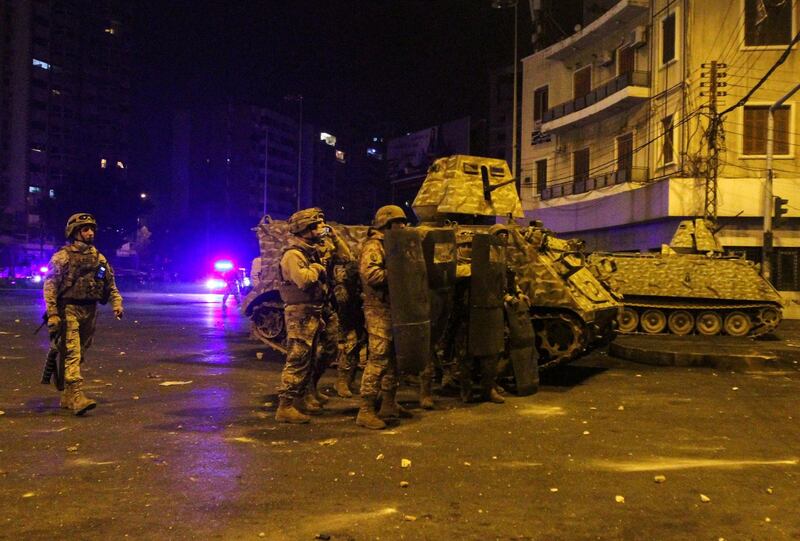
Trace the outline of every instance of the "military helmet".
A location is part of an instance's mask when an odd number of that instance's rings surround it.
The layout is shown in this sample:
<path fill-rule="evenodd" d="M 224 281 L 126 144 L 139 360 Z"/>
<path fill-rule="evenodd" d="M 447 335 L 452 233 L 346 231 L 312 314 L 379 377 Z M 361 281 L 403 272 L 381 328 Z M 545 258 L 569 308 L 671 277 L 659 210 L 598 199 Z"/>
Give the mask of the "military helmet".
<path fill-rule="evenodd" d="M 396 205 L 389 205 L 379 208 L 376 213 L 373 224 L 375 228 L 380 229 L 384 227 L 392 221 L 402 220 L 403 222 L 408 223 L 408 220 L 404 211 L 402 208 Z"/>
<path fill-rule="evenodd" d="M 67 239 L 71 239 L 74 233 L 84 226 L 89 225 L 96 231 L 97 227 L 97 224 L 93 215 L 86 213 L 76 213 L 69 217 L 65 229 L 65 235 Z"/>
<path fill-rule="evenodd" d="M 291 233 L 297 235 L 302 233 L 310 227 L 324 221 L 319 208 L 308 208 L 293 213 L 288 220 L 289 229 Z"/>
<path fill-rule="evenodd" d="M 493 235 L 497 235 L 501 233 L 505 233 L 508 234 L 509 232 L 509 227 L 503 224 L 495 224 L 491 226 L 489 230 L 489 234 Z"/>

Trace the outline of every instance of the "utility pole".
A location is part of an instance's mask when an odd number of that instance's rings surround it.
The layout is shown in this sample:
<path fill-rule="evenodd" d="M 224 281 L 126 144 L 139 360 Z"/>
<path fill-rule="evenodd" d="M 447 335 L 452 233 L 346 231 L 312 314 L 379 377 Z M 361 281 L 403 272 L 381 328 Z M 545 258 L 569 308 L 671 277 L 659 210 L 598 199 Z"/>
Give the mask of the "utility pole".
<path fill-rule="evenodd" d="M 774 115 L 776 110 L 782 107 L 785 102 L 800 89 L 800 83 L 788 93 L 775 102 L 769 109 L 767 130 L 766 153 L 766 173 L 764 193 L 763 241 L 762 254 L 762 275 L 767 281 L 771 281 L 771 260 L 773 252 L 774 241 L 772 229 L 772 223 L 775 200 L 773 196 L 773 183 L 774 175 L 773 164 L 774 142 Z"/>
<path fill-rule="evenodd" d="M 261 215 L 262 218 L 267 215 L 267 173 L 269 166 L 269 126 L 264 126 L 264 209 Z"/>
<path fill-rule="evenodd" d="M 702 72 L 700 77 L 704 78 L 708 77 L 709 81 L 701 81 L 701 87 L 708 87 L 708 92 L 701 92 L 701 96 L 708 95 L 709 99 L 708 105 L 710 118 L 709 128 L 707 133 L 708 143 L 708 154 L 705 172 L 706 179 L 705 186 L 704 219 L 716 222 L 718 209 L 717 195 L 718 191 L 718 182 L 719 150 L 718 142 L 721 126 L 721 117 L 718 113 L 718 97 L 725 96 L 726 92 L 717 90 L 721 87 L 725 87 L 726 83 L 719 81 L 728 74 L 719 71 L 719 68 L 725 68 L 726 64 L 715 61 L 702 65 L 703 68 L 709 68 L 709 73 Z"/>

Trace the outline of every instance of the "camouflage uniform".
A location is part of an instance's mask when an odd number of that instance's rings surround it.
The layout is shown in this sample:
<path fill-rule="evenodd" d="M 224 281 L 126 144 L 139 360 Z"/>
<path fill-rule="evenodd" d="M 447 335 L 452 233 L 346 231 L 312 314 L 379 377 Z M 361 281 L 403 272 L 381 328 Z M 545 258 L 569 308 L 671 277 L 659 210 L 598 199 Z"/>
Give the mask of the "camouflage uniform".
<path fill-rule="evenodd" d="M 93 246 L 76 240 L 74 243 L 63 247 L 51 257 L 43 288 L 48 317 L 60 316 L 63 327 L 63 341 L 61 346 L 64 357 L 64 379 L 67 384 L 83 382 L 80 367 L 86 349 L 91 345 L 95 329 L 98 302 L 110 301 L 114 310 L 122 310 L 122 298 L 115 284 L 113 270 L 104 256 Z M 105 267 L 104 277 L 99 277 L 98 269 Z"/>
<path fill-rule="evenodd" d="M 281 258 L 279 275 L 281 282 L 279 286 L 282 300 L 286 304 L 284 314 L 288 343 L 288 351 L 285 364 L 281 376 L 281 384 L 278 391 L 279 397 L 289 400 L 300 398 L 313 383 L 314 374 L 326 359 L 335 356 L 336 350 L 337 322 L 335 313 L 326 301 L 328 294 L 328 286 L 321 265 L 321 261 L 318 249 L 297 236 L 292 236 Z"/>
<path fill-rule="evenodd" d="M 398 384 L 398 377 L 392 337 L 392 326 L 383 241 L 384 235 L 382 231 L 371 229 L 362 249 L 359 267 L 359 273 L 362 281 L 364 304 L 364 313 L 368 337 L 369 354 L 361 385 L 361 397 L 367 400 L 376 400 L 380 391 L 396 391 Z"/>

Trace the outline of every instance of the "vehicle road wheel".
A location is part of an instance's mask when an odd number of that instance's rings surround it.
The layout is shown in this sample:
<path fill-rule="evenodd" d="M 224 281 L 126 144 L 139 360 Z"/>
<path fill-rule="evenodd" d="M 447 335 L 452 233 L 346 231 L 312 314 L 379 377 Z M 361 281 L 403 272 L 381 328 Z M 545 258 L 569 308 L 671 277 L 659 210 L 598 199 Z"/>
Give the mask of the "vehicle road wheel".
<path fill-rule="evenodd" d="M 780 312 L 777 309 L 770 307 L 761 310 L 759 316 L 760 320 L 762 324 L 768 327 L 775 327 L 780 322 L 781 316 Z"/>
<path fill-rule="evenodd" d="M 667 321 L 664 314 L 661 310 L 651 309 L 644 312 L 641 317 L 641 326 L 644 331 L 649 334 L 656 334 L 661 332 L 665 329 Z"/>
<path fill-rule="evenodd" d="M 746 336 L 752 328 L 751 319 L 747 314 L 739 311 L 734 311 L 725 317 L 724 326 L 725 333 L 732 336 Z"/>
<path fill-rule="evenodd" d="M 699 314 L 696 321 L 696 327 L 699 333 L 709 336 L 719 334 L 722 329 L 722 317 L 716 312 L 707 311 Z"/>
<path fill-rule="evenodd" d="M 631 333 L 636 331 L 639 323 L 639 316 L 635 309 L 627 307 L 624 307 L 622 312 L 618 317 L 618 330 L 623 333 Z"/>
<path fill-rule="evenodd" d="M 695 323 L 693 315 L 689 312 L 685 310 L 676 310 L 669 315 L 668 322 L 668 326 L 671 333 L 677 335 L 681 335 L 681 336 L 690 334 L 694 328 Z"/>

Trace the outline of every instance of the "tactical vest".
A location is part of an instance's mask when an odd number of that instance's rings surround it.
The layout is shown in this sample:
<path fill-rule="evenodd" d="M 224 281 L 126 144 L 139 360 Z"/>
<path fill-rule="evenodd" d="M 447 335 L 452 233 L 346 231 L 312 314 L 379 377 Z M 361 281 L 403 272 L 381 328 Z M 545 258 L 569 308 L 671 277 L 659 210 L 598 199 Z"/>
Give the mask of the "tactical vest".
<path fill-rule="evenodd" d="M 104 299 L 106 281 L 105 274 L 107 269 L 100 271 L 100 253 L 93 249 L 83 252 L 66 249 L 69 260 L 69 266 L 67 274 L 62 284 L 59 296 L 62 300 L 93 301 L 98 302 Z"/>
<path fill-rule="evenodd" d="M 327 290 L 325 286 L 322 282 L 316 282 L 304 290 L 299 288 L 292 280 L 285 279 L 283 275 L 283 270 L 279 262 L 278 267 L 278 274 L 279 278 L 278 289 L 281 299 L 286 305 L 303 304 L 322 304 L 326 298 Z M 309 264 L 314 263 L 321 263 L 318 251 L 314 248 L 308 249 L 302 246 L 295 245 L 285 248 L 281 254 L 281 261 L 284 254 L 291 250 L 295 250 L 301 253 Z"/>

